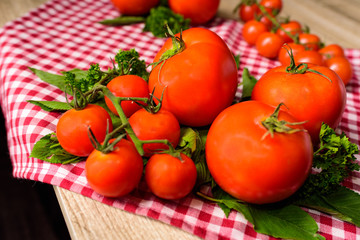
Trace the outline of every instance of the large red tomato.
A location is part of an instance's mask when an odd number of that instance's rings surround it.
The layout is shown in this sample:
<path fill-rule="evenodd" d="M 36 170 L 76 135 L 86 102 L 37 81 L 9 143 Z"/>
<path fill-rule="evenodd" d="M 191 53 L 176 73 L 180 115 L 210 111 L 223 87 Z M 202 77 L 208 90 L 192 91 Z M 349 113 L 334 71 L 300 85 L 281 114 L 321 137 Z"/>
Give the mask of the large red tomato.
<path fill-rule="evenodd" d="M 95 149 L 88 157 L 85 164 L 85 169 L 86 177 L 91 188 L 96 192 L 107 197 L 120 197 L 126 195 L 136 188 L 141 179 L 143 171 L 143 163 L 142 158 L 137 151 L 134 145 L 129 140 L 123 139 L 115 145 L 114 151 L 107 153 L 103 153 Z"/>
<path fill-rule="evenodd" d="M 152 8 L 156 6 L 160 3 L 160 0 L 111 0 L 111 1 L 115 7 L 119 10 L 121 14 L 128 15 L 143 15 L 149 12 L 151 8 Z"/>
<path fill-rule="evenodd" d="M 87 156 L 92 152 L 94 148 L 89 138 L 88 131 L 89 126 L 94 134 L 99 143 L 105 139 L 107 124 L 109 124 L 109 130 L 112 131 L 112 124 L 110 116 L 107 111 L 103 108 L 97 105 L 92 104 L 88 104 L 84 109 L 79 110 L 71 109 L 64 113 L 60 118 L 56 128 L 56 134 L 59 142 L 63 149 L 70 153 L 74 155 L 83 157 Z"/>
<path fill-rule="evenodd" d="M 192 126 L 202 126 L 209 125 L 222 110 L 230 105 L 234 98 L 237 88 L 238 81 L 237 76 L 237 67 L 233 55 L 223 40 L 212 31 L 202 28 L 192 28 L 183 32 L 182 37 L 185 44 L 185 50 L 175 55 L 156 66 L 151 72 L 149 78 L 149 89 L 151 93 L 155 89 L 154 95 L 158 98 L 161 98 L 163 92 L 162 108 L 172 112 L 177 118 L 181 124 Z M 172 48 L 172 39 L 168 39 L 162 48 L 155 57 L 154 62 L 158 62 L 163 53 Z"/>
<path fill-rule="evenodd" d="M 194 0 L 190 1 L 178 0 L 169 0 L 168 3 L 171 10 L 185 17 L 191 19 L 191 23 L 196 25 L 199 24 L 203 24 L 207 22 L 213 18 L 216 14 L 219 6 L 220 0 Z"/>
<path fill-rule="evenodd" d="M 323 122 L 327 124 L 332 128 L 336 128 L 340 121 L 345 107 L 346 97 L 346 93 L 344 85 L 342 81 L 336 73 L 327 67 L 323 66 L 317 66 L 309 64 L 308 67 L 318 73 L 307 71 L 304 73 L 293 73 L 287 71 L 288 66 L 281 66 L 271 69 L 262 76 L 256 84 L 252 93 L 252 99 L 260 101 L 275 106 L 281 103 L 285 104 L 287 109 L 294 117 L 300 121 L 308 121 L 303 125 L 309 132 L 314 143 L 318 143 L 320 129 Z"/>
<path fill-rule="evenodd" d="M 268 131 L 264 126 L 262 122 L 274 113 L 275 108 L 267 104 L 256 101 L 247 101 L 233 105 L 222 112 L 218 116 L 214 121 L 209 130 L 206 142 L 206 159 L 209 170 L 215 181 L 224 191 L 235 197 L 244 201 L 257 204 L 272 203 L 285 199 L 297 191 L 307 178 L 312 165 L 313 148 L 309 134 L 300 125 L 288 126 L 292 129 L 299 129 L 295 132 L 291 133 L 280 133 L 275 131 L 273 136 L 270 134 L 266 135 Z M 287 112 L 280 110 L 278 120 L 282 120 L 293 123 L 298 121 Z"/>

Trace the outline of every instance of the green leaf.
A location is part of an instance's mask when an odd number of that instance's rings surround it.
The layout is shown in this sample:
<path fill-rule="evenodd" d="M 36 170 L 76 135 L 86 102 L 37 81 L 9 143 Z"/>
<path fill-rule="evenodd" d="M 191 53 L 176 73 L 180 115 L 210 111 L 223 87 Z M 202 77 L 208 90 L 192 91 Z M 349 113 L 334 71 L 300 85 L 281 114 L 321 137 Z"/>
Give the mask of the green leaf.
<path fill-rule="evenodd" d="M 60 75 L 54 74 L 37 69 L 29 67 L 30 70 L 43 81 L 55 86 L 59 88 L 60 90 L 65 91 L 65 87 L 64 76 Z"/>
<path fill-rule="evenodd" d="M 178 146 L 182 148 L 184 148 L 189 149 L 191 153 L 195 151 L 197 146 L 198 136 L 197 132 L 195 131 L 191 128 L 185 127 L 187 128 L 181 128 L 180 139 Z"/>
<path fill-rule="evenodd" d="M 331 193 L 334 189 L 336 190 L 341 183 L 349 176 L 352 171 L 359 171 L 360 167 L 355 156 L 358 152 L 358 146 L 350 142 L 346 135 L 343 133 L 339 135 L 331 128 L 327 124 L 322 124 L 320 132 L 320 148 L 314 152 L 313 167 L 318 169 L 319 171 L 313 174 L 310 174 L 305 183 L 298 193 L 301 198 L 306 198 L 315 194 L 325 195 Z"/>
<path fill-rule="evenodd" d="M 238 70 L 240 66 L 240 54 L 236 55 L 234 55 L 234 57 L 236 64 Z"/>
<path fill-rule="evenodd" d="M 309 214 L 304 211 L 299 207 L 294 205 L 289 205 L 281 206 L 273 208 L 269 208 L 261 206 L 250 205 L 250 213 L 254 221 L 253 223 L 255 231 L 272 236 L 277 238 L 292 239 L 301 240 L 322 239 L 326 239 L 318 234 L 317 235 L 318 227 L 316 222 Z"/>
<path fill-rule="evenodd" d="M 190 26 L 190 19 L 185 19 L 182 15 L 174 13 L 170 8 L 162 6 L 158 6 L 160 7 L 152 8 L 150 11 L 150 15 L 146 18 L 145 25 L 144 29 L 142 30 L 152 32 L 154 36 L 159 37 L 166 37 L 166 32 L 167 30 L 163 27 L 167 24 L 173 32 L 174 34 L 178 33 L 182 30 L 187 30 Z"/>
<path fill-rule="evenodd" d="M 248 69 L 246 68 L 244 68 L 242 76 L 242 82 L 243 86 L 242 93 L 242 101 L 249 100 L 251 97 L 252 91 L 254 87 L 257 82 L 257 79 L 251 75 L 250 74 Z"/>
<path fill-rule="evenodd" d="M 42 109 L 46 111 L 65 111 L 71 109 L 71 106 L 67 103 L 55 101 L 42 101 L 28 100 L 28 102 L 38 106 Z"/>
<path fill-rule="evenodd" d="M 118 53 L 115 56 L 115 61 L 117 64 L 122 73 L 120 74 L 127 74 L 136 75 L 141 77 L 145 80 L 148 81 L 149 73 L 146 69 L 146 64 L 144 60 L 140 60 L 140 56 L 138 52 L 134 49 L 126 50 L 122 50 L 120 49 Z"/>
<path fill-rule="evenodd" d="M 332 193 L 328 195 L 323 195 L 315 194 L 309 198 L 298 201 L 297 204 L 326 213 L 335 217 L 341 220 L 360 226 L 360 195 L 357 193 L 345 187 L 342 186 Z"/>
<path fill-rule="evenodd" d="M 100 24 L 112 26 L 118 26 L 127 25 L 144 22 L 146 18 L 139 16 L 122 16 L 112 19 L 106 19 L 99 22 Z"/>
<path fill-rule="evenodd" d="M 56 133 L 51 133 L 47 135 L 46 135 L 36 142 L 34 146 L 30 155 L 30 157 L 56 164 L 66 164 L 79 162 L 85 160 L 86 158 L 75 156 L 70 154 L 63 149 L 59 143 L 55 134 Z"/>
<path fill-rule="evenodd" d="M 37 69 L 29 67 L 29 71 L 30 70 L 43 81 L 48 83 L 57 87 L 61 90 L 65 92 L 66 85 L 65 80 L 65 76 L 51 73 Z M 79 69 L 73 69 L 69 71 L 75 75 L 75 79 L 80 79 L 86 76 L 87 72 Z"/>

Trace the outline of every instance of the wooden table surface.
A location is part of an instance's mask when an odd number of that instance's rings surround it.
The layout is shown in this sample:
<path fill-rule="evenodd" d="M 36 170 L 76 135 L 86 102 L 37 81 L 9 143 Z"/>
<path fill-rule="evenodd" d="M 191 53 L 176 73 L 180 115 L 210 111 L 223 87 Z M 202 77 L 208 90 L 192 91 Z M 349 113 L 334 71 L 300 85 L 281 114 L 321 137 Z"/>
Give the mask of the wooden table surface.
<path fill-rule="evenodd" d="M 72 239 L 141 239 L 181 239 L 185 240 L 198 239 L 197 237 L 174 227 L 146 217 L 140 216 L 106 205 L 85 197 L 81 195 L 55 186 L 54 190 L 56 194 L 69 230 Z M 281 15 L 288 16 L 292 19 L 297 20 L 304 25 L 308 25 L 311 29 L 311 32 L 318 34 L 325 43 L 337 43 L 346 48 L 360 48 L 360 0 L 304 0 L 300 1 L 292 0 L 283 0 L 284 5 Z M 0 0 L 0 28 L 7 22 L 23 15 L 30 10 L 46 2 L 46 0 Z M 219 15 L 237 19 L 237 15 L 232 13 L 232 9 L 236 6 L 238 0 L 221 0 Z"/>

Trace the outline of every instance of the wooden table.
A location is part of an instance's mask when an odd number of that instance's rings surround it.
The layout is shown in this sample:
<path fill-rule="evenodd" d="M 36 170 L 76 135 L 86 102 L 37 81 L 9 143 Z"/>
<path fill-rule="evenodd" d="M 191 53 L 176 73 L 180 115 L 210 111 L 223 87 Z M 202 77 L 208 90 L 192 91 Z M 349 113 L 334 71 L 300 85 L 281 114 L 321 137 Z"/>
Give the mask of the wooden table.
<path fill-rule="evenodd" d="M 55 186 L 54 190 L 56 194 L 69 230 L 72 239 L 149 239 L 181 239 L 185 240 L 198 239 L 197 237 L 174 227 L 146 217 L 140 216 L 106 205 L 85 197 L 81 195 Z M 318 34 L 325 43 L 337 43 L 346 48 L 360 48 L 360 1 L 356 0 L 304 0 L 300 1 L 292 0 L 283 0 L 284 6 L 281 15 L 288 16 L 292 19 L 300 21 L 303 25 L 307 25 L 311 28 L 311 32 Z M 7 22 L 21 16 L 30 10 L 47 1 L 45 0 L 0 0 L 0 26 L 2 26 Z M 238 0 L 221 0 L 219 15 L 237 19 L 237 14 L 232 13 L 232 9 L 236 6 Z"/>

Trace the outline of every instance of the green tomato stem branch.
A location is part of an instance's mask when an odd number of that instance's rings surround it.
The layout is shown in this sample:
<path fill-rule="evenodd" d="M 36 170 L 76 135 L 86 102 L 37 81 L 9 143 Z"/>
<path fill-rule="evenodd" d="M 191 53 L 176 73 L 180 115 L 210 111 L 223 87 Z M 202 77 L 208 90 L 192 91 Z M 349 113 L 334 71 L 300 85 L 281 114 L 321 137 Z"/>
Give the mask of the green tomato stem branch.
<path fill-rule="evenodd" d="M 280 28 L 281 30 L 285 32 L 285 34 L 289 36 L 293 41 L 293 42 L 297 43 L 299 42 L 296 36 L 295 36 L 289 32 L 285 30 L 277 20 L 266 11 L 265 7 L 257 3 L 257 5 L 261 11 L 264 16 L 265 16 L 277 27 L 275 28 Z"/>

